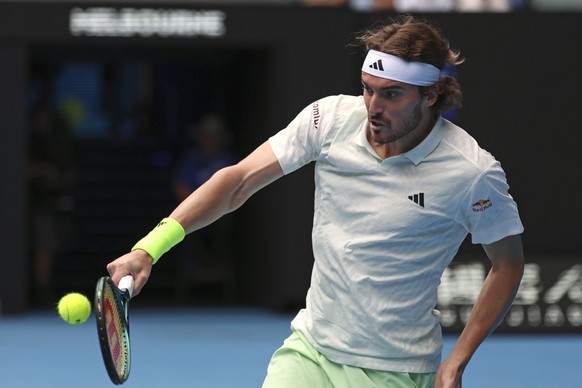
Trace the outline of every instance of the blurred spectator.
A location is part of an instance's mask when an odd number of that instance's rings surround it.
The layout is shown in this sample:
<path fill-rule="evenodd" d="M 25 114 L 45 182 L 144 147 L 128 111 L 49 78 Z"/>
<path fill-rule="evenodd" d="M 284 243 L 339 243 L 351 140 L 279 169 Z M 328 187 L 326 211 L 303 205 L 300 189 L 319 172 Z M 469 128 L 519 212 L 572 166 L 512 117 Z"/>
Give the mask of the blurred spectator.
<path fill-rule="evenodd" d="M 457 11 L 462 12 L 510 12 L 512 9 L 512 0 L 457 0 Z"/>
<path fill-rule="evenodd" d="M 301 4 L 308 6 L 348 6 L 355 10 L 360 11 L 390 10 L 393 9 L 394 0 L 301 0 Z"/>
<path fill-rule="evenodd" d="M 399 12 L 508 12 L 514 9 L 523 9 L 525 5 L 526 0 L 301 0 L 301 3 L 306 6 L 348 6 L 357 11 L 368 11 L 391 10 Z"/>
<path fill-rule="evenodd" d="M 29 192 L 31 219 L 33 267 L 33 303 L 40 306 L 47 306 L 53 303 L 53 269 L 56 256 L 62 251 L 66 240 L 72 230 L 72 211 L 74 207 L 74 201 L 71 195 L 71 190 L 76 180 L 77 164 L 77 158 L 75 142 L 70 135 L 67 127 L 58 114 L 48 103 L 40 103 L 31 111 L 30 122 L 30 131 Z"/>
<path fill-rule="evenodd" d="M 392 10 L 394 6 L 394 0 L 350 0 L 350 7 L 355 10 L 360 11 L 375 11 L 388 10 Z"/>
<path fill-rule="evenodd" d="M 398 12 L 447 12 L 455 10 L 455 4 L 456 0 L 394 0 L 394 9 Z"/>
<path fill-rule="evenodd" d="M 176 291 L 177 299 L 181 302 L 187 302 L 190 287 L 203 285 L 220 284 L 224 286 L 225 297 L 232 300 L 234 291 L 234 278 L 233 219 L 229 214 L 214 223 L 191 234 L 178 248 Z M 175 173 L 173 186 L 176 199 L 181 202 L 206 181 L 217 171 L 238 161 L 230 150 L 232 138 L 222 117 L 212 114 L 208 114 L 201 119 L 199 123 L 188 128 L 188 134 L 192 144 L 180 160 Z"/>
<path fill-rule="evenodd" d="M 229 147 L 232 140 L 231 134 L 227 129 L 223 119 L 215 114 L 208 114 L 202 118 L 199 123 L 188 128 L 188 133 L 189 139 L 192 143 L 191 148 L 186 151 L 180 161 L 174 179 L 174 191 L 177 198 L 180 202 L 182 201 L 207 180 L 217 171 L 222 168 L 235 163 L 236 160 Z"/>

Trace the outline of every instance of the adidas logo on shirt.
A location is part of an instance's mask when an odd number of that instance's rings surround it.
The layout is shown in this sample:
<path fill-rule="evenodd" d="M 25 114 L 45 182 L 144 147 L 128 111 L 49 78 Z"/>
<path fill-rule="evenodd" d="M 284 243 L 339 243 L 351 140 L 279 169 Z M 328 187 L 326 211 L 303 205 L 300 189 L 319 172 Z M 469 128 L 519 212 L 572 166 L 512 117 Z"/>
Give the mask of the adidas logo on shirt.
<path fill-rule="evenodd" d="M 424 193 L 420 192 L 422 193 L 415 194 L 408 196 L 408 200 L 409 199 L 420 206 L 424 208 Z"/>
<path fill-rule="evenodd" d="M 379 60 L 368 66 L 376 70 L 384 71 L 384 69 L 382 64 L 382 60 Z"/>

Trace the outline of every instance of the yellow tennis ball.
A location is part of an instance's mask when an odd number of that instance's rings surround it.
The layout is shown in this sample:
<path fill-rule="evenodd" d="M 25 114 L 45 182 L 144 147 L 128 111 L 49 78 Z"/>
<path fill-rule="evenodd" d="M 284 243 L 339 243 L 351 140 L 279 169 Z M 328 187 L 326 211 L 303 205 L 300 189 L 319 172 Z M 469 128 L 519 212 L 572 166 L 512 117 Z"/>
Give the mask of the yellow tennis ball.
<path fill-rule="evenodd" d="M 89 317 L 91 313 L 91 305 L 86 296 L 79 293 L 69 293 L 61 298 L 57 306 L 57 310 L 62 319 L 71 324 L 80 324 L 85 322 Z"/>

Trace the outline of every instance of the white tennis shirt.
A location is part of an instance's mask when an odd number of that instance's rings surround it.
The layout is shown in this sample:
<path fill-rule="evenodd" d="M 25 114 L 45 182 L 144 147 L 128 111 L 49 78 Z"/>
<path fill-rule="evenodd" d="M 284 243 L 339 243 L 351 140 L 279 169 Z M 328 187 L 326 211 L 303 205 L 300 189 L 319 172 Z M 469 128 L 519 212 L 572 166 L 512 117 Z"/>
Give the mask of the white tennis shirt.
<path fill-rule="evenodd" d="M 381 160 L 366 140 L 367 114 L 362 97 L 339 95 L 324 98 L 307 107 L 284 129 L 268 140 L 286 175 L 315 160 L 315 208 L 312 237 L 315 260 L 306 305 L 292 322 L 294 329 L 301 331 L 321 353 L 334 362 L 366 368 L 415 373 L 435 372 L 440 364 L 442 343 L 439 314 L 435 309 L 440 278 L 466 236 L 471 233 L 473 243 L 491 243 L 523 231 L 516 204 L 508 192 L 505 174 L 499 163 L 462 129 L 441 117 L 423 142 L 405 154 Z"/>

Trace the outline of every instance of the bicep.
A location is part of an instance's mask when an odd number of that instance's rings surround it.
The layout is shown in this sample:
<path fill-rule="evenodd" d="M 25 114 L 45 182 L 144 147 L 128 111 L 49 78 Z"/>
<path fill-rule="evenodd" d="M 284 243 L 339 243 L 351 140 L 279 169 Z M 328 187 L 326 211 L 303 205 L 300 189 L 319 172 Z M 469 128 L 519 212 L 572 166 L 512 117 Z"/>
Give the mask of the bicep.
<path fill-rule="evenodd" d="M 518 269 L 523 268 L 524 262 L 524 256 L 521 238 L 521 235 L 512 235 L 490 244 L 483 244 L 483 247 L 487 255 L 491 261 L 494 268 L 511 267 Z"/>
<path fill-rule="evenodd" d="M 275 155 L 268 141 L 266 141 L 236 165 L 234 166 L 238 171 L 242 180 L 236 194 L 237 202 L 243 202 L 256 192 L 278 179 L 284 175 L 278 160 Z"/>

